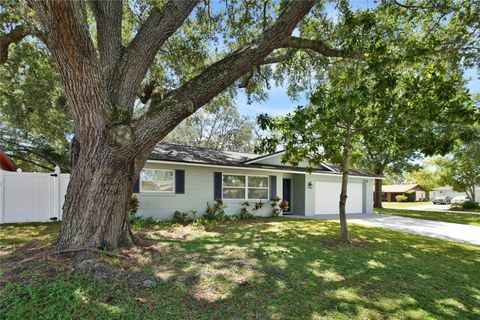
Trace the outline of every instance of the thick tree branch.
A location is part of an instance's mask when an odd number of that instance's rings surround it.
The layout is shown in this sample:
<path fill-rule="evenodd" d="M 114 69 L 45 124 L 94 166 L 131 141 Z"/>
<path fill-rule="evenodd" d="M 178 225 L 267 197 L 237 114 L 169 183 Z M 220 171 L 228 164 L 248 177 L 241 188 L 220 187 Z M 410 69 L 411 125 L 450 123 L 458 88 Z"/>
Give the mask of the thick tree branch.
<path fill-rule="evenodd" d="M 97 38 L 101 65 L 103 69 L 106 85 L 113 90 L 113 88 L 110 84 L 114 68 L 121 54 L 122 42 L 122 27 L 123 5 L 122 1 L 114 0 L 90 0 L 90 6 L 95 16 L 96 20 L 97 34 Z"/>
<path fill-rule="evenodd" d="M 5 63 L 8 59 L 8 48 L 12 43 L 16 43 L 21 41 L 24 37 L 26 37 L 29 33 L 26 27 L 22 25 L 15 27 L 13 30 L 8 33 L 4 35 L 0 36 L 0 64 L 1 64 Z"/>
<path fill-rule="evenodd" d="M 183 1 L 169 0 L 162 8 L 154 7 L 150 15 L 140 29 L 135 37 L 129 45 L 120 60 L 115 81 L 118 83 L 117 89 L 119 93 L 117 99 L 114 103 L 121 108 L 132 109 L 136 97 L 136 93 L 155 57 L 161 47 L 165 42 L 184 22 L 197 4 L 199 0 L 181 0 Z"/>
<path fill-rule="evenodd" d="M 253 67 L 261 62 L 274 50 L 285 43 L 285 39 L 289 39 L 293 30 L 301 19 L 306 15 L 315 4 L 315 0 L 306 0 L 302 1 L 293 1 L 272 26 L 264 32 L 262 36 L 205 69 L 201 74 L 188 81 L 179 88 L 170 92 L 161 101 L 153 94 L 150 109 L 143 115 L 135 121 L 136 137 L 140 149 L 149 148 L 160 140 L 179 123 L 231 85 Z"/>
<path fill-rule="evenodd" d="M 357 59 L 365 59 L 366 57 L 364 54 L 356 52 L 344 52 L 346 51 L 331 48 L 323 42 L 319 40 L 313 40 L 292 36 L 288 39 L 287 39 L 281 47 L 286 48 L 290 48 L 311 50 L 316 52 L 324 56 L 331 57 L 339 57 Z"/>
<path fill-rule="evenodd" d="M 67 1 L 29 0 L 29 4 L 34 10 L 42 28 L 43 36 L 48 47 L 57 64 L 62 82 L 65 87 L 67 102 L 71 109 L 77 130 L 77 139 L 89 144 L 93 140 L 89 138 L 104 131 L 109 122 L 109 115 L 113 109 L 111 105 L 105 83 L 102 76 L 102 72 L 95 47 L 91 38 L 87 22 L 85 2 L 77 1 Z"/>

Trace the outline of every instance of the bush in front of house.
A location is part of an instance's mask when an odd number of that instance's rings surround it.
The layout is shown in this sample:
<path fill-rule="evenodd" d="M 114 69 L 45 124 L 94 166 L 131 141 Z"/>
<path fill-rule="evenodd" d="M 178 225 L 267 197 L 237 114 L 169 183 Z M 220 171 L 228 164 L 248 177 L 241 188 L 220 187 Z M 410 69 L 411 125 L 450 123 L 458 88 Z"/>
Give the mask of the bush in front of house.
<path fill-rule="evenodd" d="M 479 207 L 479 203 L 474 201 L 464 201 L 462 205 L 462 208 L 465 209 L 478 209 Z"/>
<path fill-rule="evenodd" d="M 276 196 L 271 199 L 271 204 L 272 212 L 271 216 L 273 217 L 277 217 L 280 215 L 281 211 L 280 205 L 281 199 L 280 197 Z"/>
<path fill-rule="evenodd" d="M 416 192 L 414 191 L 410 191 L 405 194 L 407 198 L 406 202 L 415 202 L 416 200 Z"/>
<path fill-rule="evenodd" d="M 242 203 L 242 207 L 239 215 L 238 216 L 239 220 L 245 220 L 253 218 L 254 216 L 248 209 L 248 208 L 250 205 L 248 201 L 246 201 Z"/>
<path fill-rule="evenodd" d="M 134 230 L 137 230 L 146 228 L 150 228 L 159 223 L 160 222 L 156 220 L 152 217 L 150 217 L 144 218 L 146 217 L 141 217 L 131 216 L 130 219 L 131 228 Z"/>
<path fill-rule="evenodd" d="M 135 215 L 137 213 L 139 205 L 139 201 L 137 196 L 136 195 L 132 195 L 130 199 L 129 208 L 129 213 Z"/>
<path fill-rule="evenodd" d="M 177 223 L 183 224 L 188 222 L 190 221 L 189 216 L 187 212 L 183 212 L 176 210 L 174 213 L 173 217 L 172 222 Z"/>
<path fill-rule="evenodd" d="M 407 202 L 408 198 L 407 196 L 403 195 L 397 195 L 395 198 L 397 202 Z"/>
<path fill-rule="evenodd" d="M 225 212 L 226 207 L 221 199 L 215 199 L 212 206 L 208 201 L 207 203 L 207 207 L 203 216 L 204 219 L 211 221 L 223 221 L 225 220 L 227 216 Z"/>

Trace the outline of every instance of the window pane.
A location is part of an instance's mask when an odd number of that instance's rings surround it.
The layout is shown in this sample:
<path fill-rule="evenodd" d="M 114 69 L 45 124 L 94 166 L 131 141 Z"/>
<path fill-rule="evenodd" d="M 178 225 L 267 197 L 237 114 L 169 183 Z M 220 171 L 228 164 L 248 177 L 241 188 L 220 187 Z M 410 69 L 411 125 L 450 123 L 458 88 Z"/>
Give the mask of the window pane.
<path fill-rule="evenodd" d="M 248 179 L 248 186 L 251 187 L 268 187 L 268 177 L 261 177 L 253 176 L 249 176 Z"/>
<path fill-rule="evenodd" d="M 268 199 L 268 189 L 261 189 L 249 188 L 248 191 L 248 199 Z"/>
<path fill-rule="evenodd" d="M 244 187 L 245 185 L 245 176 L 231 175 L 224 175 L 223 178 L 223 185 L 229 187 Z"/>
<path fill-rule="evenodd" d="M 146 181 L 142 181 L 142 191 L 146 191 L 167 192 L 173 192 L 173 182 L 162 182 Z"/>
<path fill-rule="evenodd" d="M 245 189 L 241 188 L 223 188 L 223 199 L 245 199 Z"/>
<path fill-rule="evenodd" d="M 153 170 L 145 169 L 147 170 L 142 170 L 141 174 L 142 180 L 155 181 L 173 181 L 173 171 L 171 170 Z"/>
<path fill-rule="evenodd" d="M 174 178 L 174 174 L 172 170 L 158 170 L 146 169 L 141 171 L 141 190 L 147 192 L 174 192 L 174 184 L 173 182 Z"/>

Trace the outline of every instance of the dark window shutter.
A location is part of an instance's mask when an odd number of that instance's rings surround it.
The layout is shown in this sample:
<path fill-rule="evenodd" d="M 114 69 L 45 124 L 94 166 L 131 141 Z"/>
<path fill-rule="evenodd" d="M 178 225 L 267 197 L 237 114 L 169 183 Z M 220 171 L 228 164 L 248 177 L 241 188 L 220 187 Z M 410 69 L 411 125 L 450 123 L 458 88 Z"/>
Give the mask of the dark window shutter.
<path fill-rule="evenodd" d="M 185 192 L 185 170 L 175 170 L 175 193 L 178 194 L 184 194 Z"/>
<path fill-rule="evenodd" d="M 138 178 L 134 184 L 133 189 L 133 193 L 140 193 L 140 178 Z"/>
<path fill-rule="evenodd" d="M 222 197 L 222 173 L 220 172 L 214 172 L 214 199 L 221 199 Z"/>
<path fill-rule="evenodd" d="M 277 176 L 270 176 L 270 199 L 271 199 L 277 196 Z"/>

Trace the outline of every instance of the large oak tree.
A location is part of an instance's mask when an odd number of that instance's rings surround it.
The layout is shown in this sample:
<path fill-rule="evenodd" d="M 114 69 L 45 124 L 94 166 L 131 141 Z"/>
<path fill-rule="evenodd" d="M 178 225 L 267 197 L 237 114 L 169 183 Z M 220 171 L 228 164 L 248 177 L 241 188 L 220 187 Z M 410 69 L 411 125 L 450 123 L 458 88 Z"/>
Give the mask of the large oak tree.
<path fill-rule="evenodd" d="M 18 3 L 2 5 L 1 18 L 4 26 L 0 38 L 0 63 L 8 60 L 8 46 L 32 35 L 44 43 L 56 63 L 75 128 L 75 135 L 71 147 L 72 173 L 63 210 L 63 222 L 56 246 L 58 250 L 83 247 L 98 247 L 117 248 L 122 242 L 129 243 L 133 242 L 126 218 L 127 208 L 134 183 L 152 148 L 183 120 L 230 86 L 256 66 L 265 63 L 275 49 L 291 47 L 315 51 L 323 55 L 341 56 L 343 52 L 330 48 L 318 39 L 303 39 L 291 35 L 297 25 L 315 4 L 314 0 L 288 1 L 272 4 L 267 1 L 260 5 L 263 27 L 243 34 L 229 52 L 206 64 L 165 91 L 148 90 L 148 80 L 153 72 L 167 73 L 173 70 L 162 70 L 162 61 L 157 61 L 159 52 L 166 48 L 169 39 L 180 33 L 192 15 L 200 15 L 205 20 L 216 18 L 210 15 L 210 9 L 199 6 L 198 1 L 191 0 L 150 2 L 135 8 L 120 1 L 53 1 L 29 0 L 23 17 L 10 13 L 18 11 Z M 148 101 L 148 109 L 139 116 L 134 116 L 134 107 L 141 91 L 140 99 Z M 252 16 L 237 15 L 239 20 L 232 32 L 241 32 L 244 22 L 252 21 Z M 134 19 L 138 25 L 130 34 L 123 29 Z M 174 52 L 179 65 L 189 56 L 182 57 L 180 51 Z M 240 10 L 238 2 L 232 1 L 231 10 Z M 132 19 L 133 14 L 140 12 L 144 18 Z M 188 28 L 200 26 L 193 24 Z"/>

